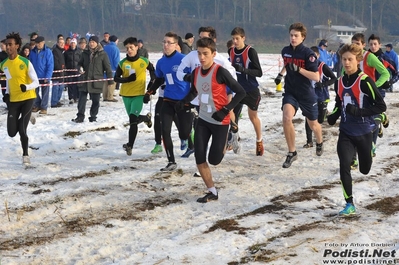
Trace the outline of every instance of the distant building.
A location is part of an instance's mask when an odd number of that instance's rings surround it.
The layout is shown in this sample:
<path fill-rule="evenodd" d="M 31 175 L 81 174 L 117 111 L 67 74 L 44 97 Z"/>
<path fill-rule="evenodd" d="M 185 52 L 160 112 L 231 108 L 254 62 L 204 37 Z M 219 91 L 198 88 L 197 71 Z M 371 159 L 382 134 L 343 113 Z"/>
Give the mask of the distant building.
<path fill-rule="evenodd" d="M 334 43 L 340 43 L 341 41 L 344 43 L 350 43 L 351 41 L 352 36 L 356 33 L 361 33 L 365 32 L 368 28 L 354 26 L 356 27 L 345 26 L 331 25 L 330 26 L 326 25 L 317 25 L 313 27 L 315 28 L 314 29 L 319 30 L 318 38 L 321 39 L 327 39 L 329 43 L 333 44 Z"/>

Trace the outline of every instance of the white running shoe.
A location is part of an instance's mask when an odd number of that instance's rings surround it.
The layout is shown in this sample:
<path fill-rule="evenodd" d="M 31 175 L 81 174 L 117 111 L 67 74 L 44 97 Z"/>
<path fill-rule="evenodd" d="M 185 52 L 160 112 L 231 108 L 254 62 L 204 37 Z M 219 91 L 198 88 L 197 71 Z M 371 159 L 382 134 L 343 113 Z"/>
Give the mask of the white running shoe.
<path fill-rule="evenodd" d="M 235 154 L 239 154 L 241 150 L 241 145 L 238 140 L 239 136 L 238 133 L 232 133 L 232 144 L 233 150 Z"/>
<path fill-rule="evenodd" d="M 22 161 L 24 165 L 30 165 L 30 157 L 28 156 L 23 156 L 23 157 Z"/>

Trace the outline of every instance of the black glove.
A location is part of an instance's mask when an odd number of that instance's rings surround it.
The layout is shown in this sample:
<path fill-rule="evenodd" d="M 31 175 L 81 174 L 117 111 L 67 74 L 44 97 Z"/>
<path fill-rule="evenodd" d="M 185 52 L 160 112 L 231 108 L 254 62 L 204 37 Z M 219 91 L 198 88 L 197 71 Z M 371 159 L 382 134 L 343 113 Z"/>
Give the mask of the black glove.
<path fill-rule="evenodd" d="M 177 101 L 174 107 L 175 111 L 178 112 L 182 111 L 184 109 L 185 105 L 184 101 Z"/>
<path fill-rule="evenodd" d="M 340 113 L 339 112 L 335 112 L 327 116 L 327 121 L 329 125 L 334 125 L 340 116 Z"/>
<path fill-rule="evenodd" d="M 232 66 L 234 67 L 236 71 L 241 73 L 245 73 L 245 69 L 246 70 L 241 64 L 233 64 Z"/>
<path fill-rule="evenodd" d="M 292 63 L 288 63 L 286 66 L 286 68 L 290 70 L 295 72 L 299 72 L 300 68 L 299 66 Z"/>
<path fill-rule="evenodd" d="M 283 76 L 280 72 L 278 75 L 274 80 L 275 84 L 278 85 L 281 83 Z"/>
<path fill-rule="evenodd" d="M 151 95 L 151 94 L 147 92 L 144 96 L 143 99 L 143 103 L 147 104 L 150 100 L 151 98 L 150 99 Z"/>
<path fill-rule="evenodd" d="M 127 79 L 128 79 L 129 82 L 135 81 L 136 79 L 136 73 L 133 73 L 129 75 Z"/>
<path fill-rule="evenodd" d="M 24 84 L 20 84 L 20 87 L 22 92 L 26 92 L 26 85 Z"/>
<path fill-rule="evenodd" d="M 3 97 L 3 102 L 7 104 L 10 102 L 10 98 L 9 94 L 5 94 Z"/>
<path fill-rule="evenodd" d="M 353 116 L 359 117 L 362 116 L 361 113 L 361 108 L 359 108 L 356 106 L 352 104 L 347 104 L 346 107 L 346 113 L 351 114 Z"/>
<path fill-rule="evenodd" d="M 212 118 L 215 120 L 220 122 L 223 121 L 224 118 L 228 115 L 230 111 L 225 107 L 223 107 L 223 108 L 218 111 L 217 110 L 214 114 L 213 112 Z"/>
<path fill-rule="evenodd" d="M 191 82 L 192 80 L 192 74 L 191 73 L 187 73 L 183 78 L 183 80 L 187 82 Z"/>
<path fill-rule="evenodd" d="M 323 86 L 324 85 L 320 82 L 316 82 L 315 84 L 315 88 L 321 89 Z"/>

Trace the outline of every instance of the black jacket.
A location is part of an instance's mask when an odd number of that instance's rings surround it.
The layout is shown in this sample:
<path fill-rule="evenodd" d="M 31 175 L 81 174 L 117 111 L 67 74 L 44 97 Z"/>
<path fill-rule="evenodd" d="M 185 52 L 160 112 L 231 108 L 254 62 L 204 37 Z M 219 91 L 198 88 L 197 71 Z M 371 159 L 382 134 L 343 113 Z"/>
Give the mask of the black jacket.
<path fill-rule="evenodd" d="M 78 63 L 82 55 L 82 50 L 75 48 L 73 51 L 71 47 L 66 51 L 64 52 L 65 64 L 66 69 L 74 69 L 78 70 Z"/>
<path fill-rule="evenodd" d="M 65 63 L 64 54 L 64 49 L 60 48 L 57 44 L 56 46 L 52 51 L 54 59 L 54 71 L 61 70 L 65 69 Z M 64 76 L 64 72 L 53 72 L 53 77 L 57 77 Z M 62 81 L 62 79 L 56 79 L 53 81 Z"/>

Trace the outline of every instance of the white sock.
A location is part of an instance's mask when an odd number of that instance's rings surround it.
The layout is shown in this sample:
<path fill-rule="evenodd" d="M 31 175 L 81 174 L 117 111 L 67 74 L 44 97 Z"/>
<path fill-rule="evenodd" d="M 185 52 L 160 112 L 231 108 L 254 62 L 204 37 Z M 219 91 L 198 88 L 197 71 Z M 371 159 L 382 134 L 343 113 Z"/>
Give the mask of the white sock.
<path fill-rule="evenodd" d="M 258 140 L 258 139 L 255 141 L 260 142 L 262 141 L 262 137 L 261 139 Z"/>
<path fill-rule="evenodd" d="M 212 188 L 208 188 L 208 191 L 212 192 L 214 195 L 217 195 L 217 191 L 215 187 L 210 187 Z"/>

